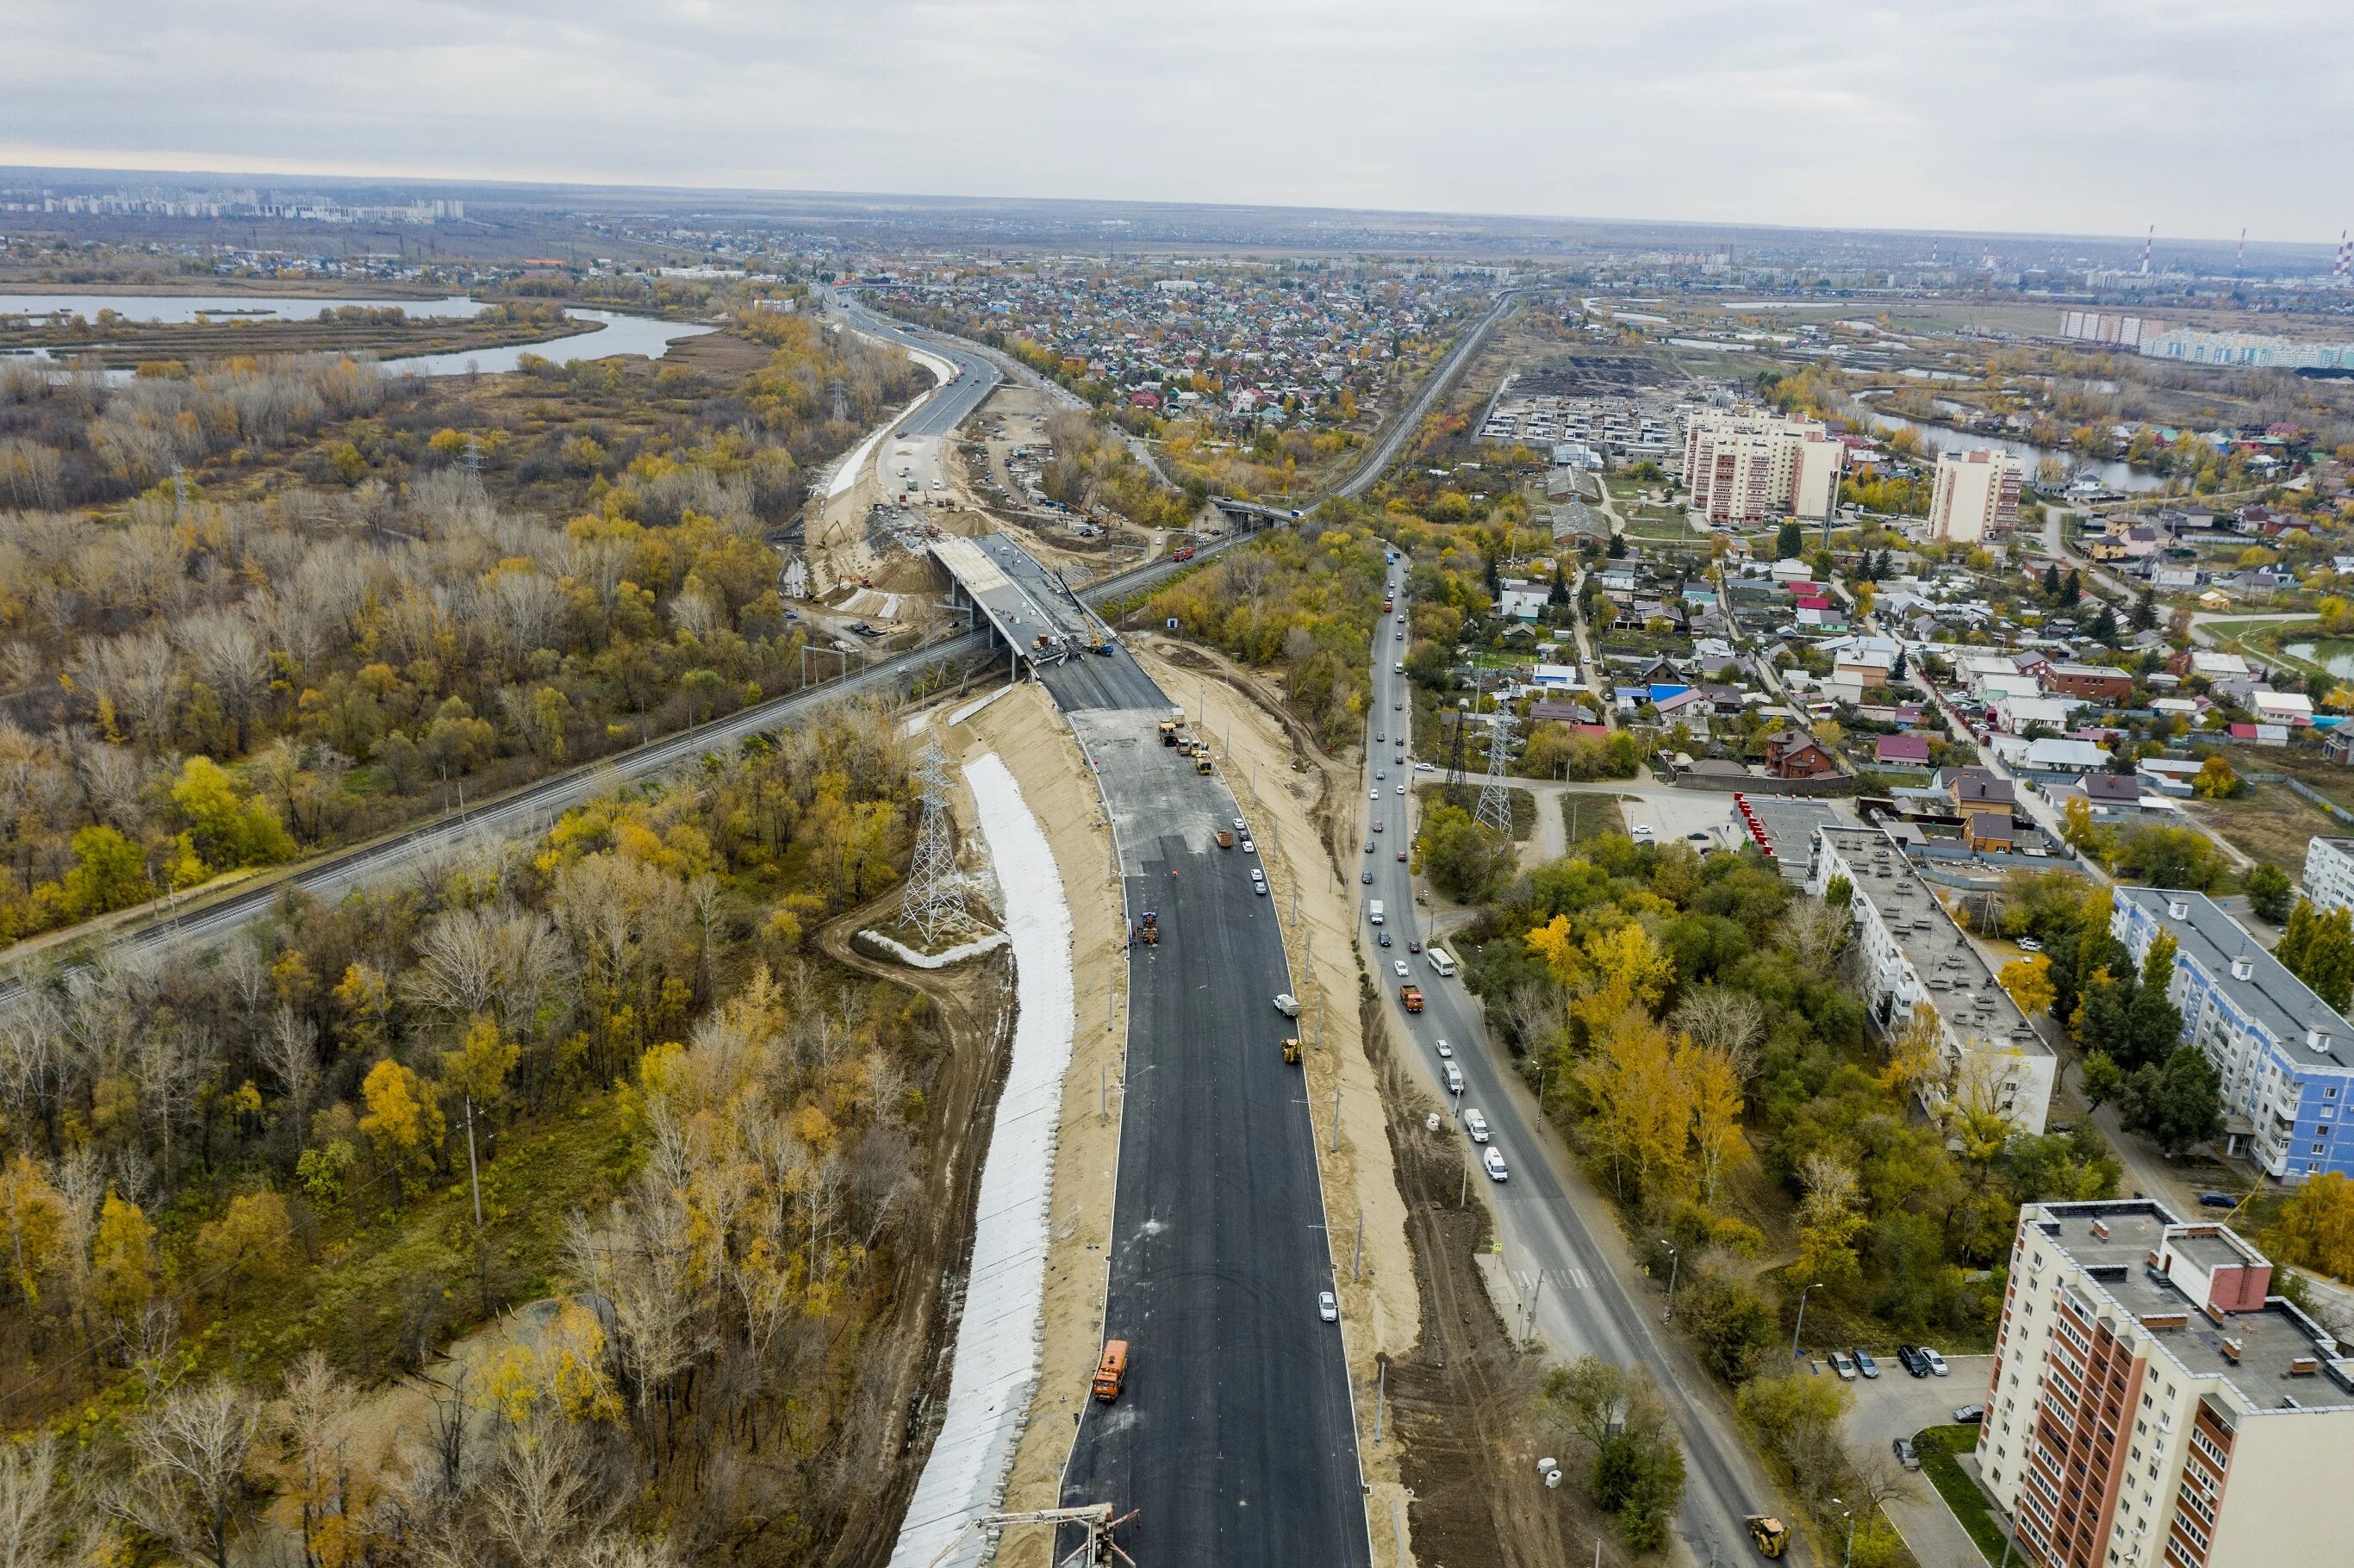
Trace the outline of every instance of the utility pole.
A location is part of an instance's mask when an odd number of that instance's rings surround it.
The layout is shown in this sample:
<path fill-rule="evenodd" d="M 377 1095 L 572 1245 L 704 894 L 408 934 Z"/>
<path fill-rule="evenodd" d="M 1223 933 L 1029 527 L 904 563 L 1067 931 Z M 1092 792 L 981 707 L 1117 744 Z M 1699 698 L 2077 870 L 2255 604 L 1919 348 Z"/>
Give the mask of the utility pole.
<path fill-rule="evenodd" d="M 1355 1230 L 1354 1254 L 1352 1264 L 1352 1278 L 1362 1279 L 1362 1258 L 1363 1218 L 1361 1208 L 1357 1217 Z"/>

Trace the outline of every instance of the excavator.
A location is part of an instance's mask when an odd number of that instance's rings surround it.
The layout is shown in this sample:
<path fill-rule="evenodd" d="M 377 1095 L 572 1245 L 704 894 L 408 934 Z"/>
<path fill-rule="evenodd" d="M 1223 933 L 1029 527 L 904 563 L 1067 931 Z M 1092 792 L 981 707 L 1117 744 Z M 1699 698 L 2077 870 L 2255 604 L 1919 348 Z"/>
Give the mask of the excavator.
<path fill-rule="evenodd" d="M 1160 933 L 1157 923 L 1157 912 L 1146 911 L 1141 914 L 1139 938 L 1147 946 L 1158 946 Z"/>

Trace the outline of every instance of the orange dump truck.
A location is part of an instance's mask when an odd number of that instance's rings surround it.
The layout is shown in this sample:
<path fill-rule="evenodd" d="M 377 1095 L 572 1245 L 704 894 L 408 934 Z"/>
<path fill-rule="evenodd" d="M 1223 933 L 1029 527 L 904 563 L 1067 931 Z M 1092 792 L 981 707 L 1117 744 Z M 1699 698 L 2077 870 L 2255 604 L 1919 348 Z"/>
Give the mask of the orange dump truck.
<path fill-rule="evenodd" d="M 1406 1011 L 1411 1013 L 1421 1013 L 1424 1010 L 1424 995 L 1416 985 L 1405 984 L 1399 987 L 1400 998 Z"/>
<path fill-rule="evenodd" d="M 1124 1340 L 1112 1340 L 1106 1342 L 1092 1384 L 1094 1397 L 1107 1402 L 1116 1400 L 1122 1390 L 1129 1359 L 1129 1343 Z"/>

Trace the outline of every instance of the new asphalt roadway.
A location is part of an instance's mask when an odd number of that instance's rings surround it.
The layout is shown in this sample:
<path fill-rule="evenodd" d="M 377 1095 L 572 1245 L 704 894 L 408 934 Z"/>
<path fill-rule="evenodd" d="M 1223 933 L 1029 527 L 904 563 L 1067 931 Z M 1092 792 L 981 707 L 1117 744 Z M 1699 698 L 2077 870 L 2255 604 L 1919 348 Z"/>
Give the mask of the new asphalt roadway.
<path fill-rule="evenodd" d="M 1040 672 L 1097 769 L 1112 819 L 1131 927 L 1153 910 L 1162 938 L 1131 951 L 1129 1036 L 1105 1333 L 1132 1346 L 1128 1385 L 1116 1403 L 1088 1401 L 1064 1479 L 1065 1504 L 1106 1501 L 1139 1516 L 1121 1543 L 1143 1563 L 1262 1568 L 1368 1564 L 1370 1552 L 1341 1325 L 1320 1320 L 1317 1296 L 1334 1287 L 1303 1068 L 1284 1064 L 1278 1042 L 1299 1027 L 1272 1005 L 1291 985 L 1273 898 L 1253 891 L 1254 853 L 1217 847 L 1214 835 L 1238 816 L 1229 786 L 1160 743 L 1155 726 L 1172 705 L 1125 653 L 1069 659 Z"/>
<path fill-rule="evenodd" d="M 1659 1385 L 1684 1444 L 1689 1480 L 1678 1526 L 1698 1565 L 1736 1563 L 1753 1555 L 1743 1516 L 1778 1510 L 1768 1482 L 1707 1394 L 1691 1391 L 1701 1379 L 1661 1341 L 1664 1298 L 1648 1285 L 1624 1280 L 1595 1236 L 1616 1223 L 1593 1192 L 1574 1178 L 1564 1182 L 1565 1153 L 1551 1133 L 1541 1133 L 1535 1101 L 1500 1046 L 1489 1040 L 1482 1006 L 1458 977 L 1441 978 L 1426 954 L 1410 954 L 1407 945 L 1426 936 L 1409 865 L 1396 857 L 1412 838 L 1412 782 L 1413 751 L 1404 742 L 1412 710 L 1406 675 L 1394 667 L 1405 656 L 1405 573 L 1395 567 L 1391 588 L 1402 602 L 1376 632 L 1373 652 L 1373 704 L 1368 731 L 1370 784 L 1363 841 L 1375 846 L 1361 858 L 1359 895 L 1384 902 L 1391 948 L 1372 948 L 1394 1031 L 1405 1041 L 1438 1101 L 1452 1106 L 1459 1130 L 1466 1107 L 1481 1109 L 1509 1172 L 1506 1181 L 1487 1184 L 1508 1271 L 1523 1302 L 1532 1302 L 1535 1334 L 1567 1357 L 1592 1352 L 1621 1366 L 1646 1366 Z M 1424 1012 L 1409 1015 L 1399 1003 L 1394 963 L 1402 960 L 1425 996 Z M 1466 1085 L 1460 1096 L 1447 1093 L 1444 1065 L 1448 1059 L 1459 1068 Z M 1508 1329 L 1517 1336 L 1529 1330 L 1527 1308 Z M 1481 1153 L 1465 1136 L 1467 1159 Z"/>

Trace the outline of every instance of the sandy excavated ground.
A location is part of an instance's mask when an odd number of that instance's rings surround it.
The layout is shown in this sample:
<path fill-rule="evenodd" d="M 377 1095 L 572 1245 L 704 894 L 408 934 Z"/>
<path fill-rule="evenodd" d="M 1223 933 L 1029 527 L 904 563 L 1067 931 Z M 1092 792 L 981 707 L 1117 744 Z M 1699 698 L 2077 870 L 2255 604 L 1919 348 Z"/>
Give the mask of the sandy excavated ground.
<path fill-rule="evenodd" d="M 1268 875 L 1271 901 L 1287 920 L 1287 948 L 1302 1007 L 1302 1039 L 1313 1044 L 1305 1069 L 1353 1386 L 1359 1391 L 1358 1424 L 1375 1563 L 1391 1564 L 1403 1558 L 1392 1527 L 1405 1498 L 1391 1423 L 1378 1446 L 1372 1437 L 1377 1361 L 1411 1353 L 1420 1331 L 1421 1304 L 1376 1075 L 1362 1038 L 1359 1003 L 1365 981 L 1352 900 L 1318 832 L 1318 814 L 1336 779 L 1352 778 L 1294 742 L 1293 731 L 1269 707 L 1263 684 L 1239 673 L 1230 684 L 1224 660 L 1199 659 L 1200 667 L 1179 667 L 1147 646 L 1139 661 L 1208 736 L 1251 826 Z M 1333 1148 L 1332 1121 L 1335 1089 L 1340 1104 L 1338 1149 Z M 1362 1220 L 1362 1269 L 1356 1239 Z"/>
<path fill-rule="evenodd" d="M 1108 839 L 1097 788 L 1067 728 L 1043 687 L 1024 683 L 960 726 L 940 726 L 942 744 L 960 758 L 992 750 L 1004 761 L 1046 834 L 1062 876 L 1073 923 L 1076 1040 L 1065 1082 L 1053 1187 L 1053 1250 L 1044 1287 L 1041 1380 L 1009 1480 L 1004 1509 L 1057 1507 L 1061 1478 L 1099 1351 L 1126 1037 L 1126 917 L 1119 887 L 1111 876 Z M 997 1561 L 1022 1568 L 1042 1568 L 1050 1561 L 1051 1531 L 1016 1531 L 1006 1537 Z M 971 821 L 969 800 L 959 815 Z"/>

